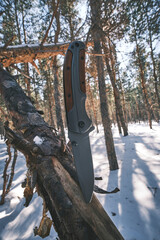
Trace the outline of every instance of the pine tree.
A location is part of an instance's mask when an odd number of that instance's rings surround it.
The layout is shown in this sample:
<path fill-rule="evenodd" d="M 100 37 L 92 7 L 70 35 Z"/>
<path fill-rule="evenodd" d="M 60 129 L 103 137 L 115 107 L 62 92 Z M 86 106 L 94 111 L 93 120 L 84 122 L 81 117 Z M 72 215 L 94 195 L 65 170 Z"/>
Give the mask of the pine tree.
<path fill-rule="evenodd" d="M 118 165 L 115 151 L 112 133 L 111 128 L 111 123 L 109 115 L 108 105 L 107 101 L 106 90 L 104 72 L 104 64 L 102 58 L 102 57 L 97 56 L 96 58 L 96 62 L 98 77 L 99 88 L 100 100 L 100 104 L 102 121 L 104 129 L 106 147 L 110 168 L 112 170 L 118 169 Z M 97 2 L 94 0 L 90 0 L 91 13 L 92 23 L 92 35 L 94 43 L 94 52 L 97 54 L 102 54 L 102 47 L 100 42 L 101 36 L 101 31 L 100 33 L 99 29 L 101 26 L 100 22 L 101 16 L 101 2 Z"/>
<path fill-rule="evenodd" d="M 148 95 L 149 89 L 147 91 L 146 80 L 146 75 L 144 72 L 144 66 L 143 62 L 144 56 L 142 49 L 145 46 L 147 50 L 150 49 L 148 52 L 148 56 L 150 53 L 150 60 L 148 57 L 148 61 L 151 61 L 151 63 L 153 71 L 149 71 L 149 68 L 148 71 L 148 75 L 150 72 L 150 79 L 154 79 L 155 80 L 150 83 L 150 87 L 154 84 L 154 89 L 157 100 L 158 103 L 159 101 L 159 95 L 157 77 L 155 61 L 155 57 L 153 47 L 153 42 L 154 42 L 159 31 L 159 27 L 158 25 L 159 19 L 158 14 L 159 16 L 157 5 L 158 7 L 158 1 L 146 0 L 148 1 L 127 1 L 127 10 L 130 21 L 130 27 L 129 32 L 131 41 L 135 43 L 136 51 L 138 57 L 139 69 L 141 77 L 142 90 L 143 92 L 145 105 L 148 113 L 148 118 L 150 123 L 150 127 L 152 127 L 151 120 L 152 116 L 156 119 L 158 118 L 158 114 L 155 114 L 153 106 L 155 105 L 155 99 L 151 99 Z M 144 40 L 147 39 L 147 41 Z"/>

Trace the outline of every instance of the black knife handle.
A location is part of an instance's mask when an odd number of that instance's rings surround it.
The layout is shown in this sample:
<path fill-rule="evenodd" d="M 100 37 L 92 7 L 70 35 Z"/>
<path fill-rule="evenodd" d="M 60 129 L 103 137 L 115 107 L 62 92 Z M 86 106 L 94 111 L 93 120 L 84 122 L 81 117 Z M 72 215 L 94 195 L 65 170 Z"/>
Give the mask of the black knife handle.
<path fill-rule="evenodd" d="M 85 133 L 89 131 L 92 126 L 92 123 L 88 116 L 86 112 L 85 106 L 86 96 L 85 73 L 85 46 L 83 42 L 79 41 L 75 41 L 70 44 L 65 57 L 64 64 L 63 80 L 64 84 L 64 94 L 66 110 L 67 122 L 68 126 L 68 130 L 75 133 Z"/>

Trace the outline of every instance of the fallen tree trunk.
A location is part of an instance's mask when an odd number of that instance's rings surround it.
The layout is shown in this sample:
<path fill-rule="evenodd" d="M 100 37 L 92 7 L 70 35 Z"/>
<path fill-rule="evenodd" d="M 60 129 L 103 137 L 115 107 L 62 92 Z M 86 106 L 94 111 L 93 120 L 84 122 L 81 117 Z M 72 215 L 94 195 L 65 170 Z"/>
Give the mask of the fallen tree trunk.
<path fill-rule="evenodd" d="M 22 63 L 26 63 L 31 62 L 29 63 L 34 63 L 34 62 L 37 58 L 38 60 L 51 57 L 58 55 L 65 55 L 67 49 L 70 43 L 58 43 L 56 44 L 42 44 L 44 45 L 38 44 L 26 44 L 13 46 L 9 46 L 5 47 L 5 45 L 1 45 L 0 48 L 0 63 L 4 66 L 2 67 L 7 67 L 14 64 Z M 89 42 L 88 41 L 87 46 L 93 45 L 91 44 L 93 43 Z"/>
<path fill-rule="evenodd" d="M 45 202 L 46 207 L 49 209 L 54 225 L 60 239 L 63 240 L 89 240 L 122 240 L 123 238 L 95 196 L 93 196 L 91 203 L 87 204 L 84 201 L 79 187 L 73 160 L 72 152 L 68 146 L 64 144 L 63 140 L 54 133 L 48 124 L 43 119 L 32 104 L 29 98 L 25 94 L 21 88 L 10 74 L 4 70 L 0 68 L 0 92 L 4 100 L 12 119 L 15 130 L 14 131 L 7 127 L 6 128 L 6 135 L 12 145 L 14 146 L 25 155 L 27 166 L 29 170 L 31 179 L 31 183 L 26 190 L 24 194 L 28 205 L 33 193 L 33 189 L 36 185 L 38 193 L 41 195 Z"/>
<path fill-rule="evenodd" d="M 59 54 L 64 55 L 69 45 L 69 43 L 64 43 L 62 44 L 56 44 L 58 45 L 52 44 L 46 44 L 42 45 L 38 44 L 28 44 L 13 46 L 9 46 L 6 48 L 3 47 L 5 46 L 0 46 L 0 61 L 4 67 L 7 67 L 11 65 L 12 64 L 23 63 L 32 62 L 37 59 L 48 58 L 52 56 L 52 57 Z"/>

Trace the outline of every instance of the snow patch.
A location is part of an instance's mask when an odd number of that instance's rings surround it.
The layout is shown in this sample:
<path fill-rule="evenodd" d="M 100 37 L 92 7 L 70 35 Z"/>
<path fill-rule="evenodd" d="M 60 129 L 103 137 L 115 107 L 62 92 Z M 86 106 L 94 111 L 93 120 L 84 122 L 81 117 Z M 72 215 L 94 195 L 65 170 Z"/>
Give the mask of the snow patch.
<path fill-rule="evenodd" d="M 102 177 L 102 180 L 95 180 L 95 184 L 104 189 L 110 191 L 117 187 L 121 190 L 117 193 L 108 195 L 102 194 L 95 194 L 112 220 L 122 234 L 125 240 L 160 240 L 160 183 L 160 124 L 154 123 L 151 131 L 147 123 L 135 124 L 129 124 L 129 135 L 124 137 L 118 133 L 117 127 L 112 127 L 113 134 L 119 169 L 115 171 L 109 171 L 109 165 L 106 152 L 105 145 L 103 127 L 99 125 L 99 133 L 96 133 L 96 130 L 90 133 L 90 140 L 92 149 L 95 177 Z M 15 173 L 11 190 L 7 195 L 5 200 L 5 204 L 0 206 L 0 240 L 41 240 L 40 236 L 34 236 L 33 232 L 33 228 L 39 225 L 41 218 L 43 209 L 42 200 L 35 192 L 30 204 L 26 209 L 23 205 L 25 201 L 23 195 L 23 190 L 20 185 L 26 176 L 26 164 L 24 156 L 19 153 L 16 164 Z M 5 162 L 7 155 L 6 146 L 4 141 L 0 140 L 0 189 L 3 189 L 3 183 L 2 179 Z M 44 240 L 56 240 L 57 235 L 52 226 L 50 235 Z M 36 135 L 33 141 L 39 145 L 43 143 L 44 139 Z"/>
<path fill-rule="evenodd" d="M 40 136 L 35 136 L 33 140 L 35 144 L 40 145 L 44 142 L 44 139 L 39 137 Z"/>

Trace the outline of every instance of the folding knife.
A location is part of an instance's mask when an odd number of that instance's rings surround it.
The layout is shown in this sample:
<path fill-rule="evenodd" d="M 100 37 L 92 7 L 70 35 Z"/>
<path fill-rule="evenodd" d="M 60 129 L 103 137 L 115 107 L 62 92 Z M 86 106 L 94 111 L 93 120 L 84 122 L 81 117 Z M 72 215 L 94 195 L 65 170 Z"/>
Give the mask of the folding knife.
<path fill-rule="evenodd" d="M 85 46 L 83 42 L 79 41 L 75 41 L 70 44 L 65 57 L 63 69 L 64 96 L 65 102 L 66 114 L 68 129 L 68 136 L 71 142 L 72 146 L 72 150 L 74 158 L 79 183 L 85 202 L 88 203 L 90 202 L 92 197 L 94 185 L 94 174 L 93 167 L 91 150 L 90 145 L 89 134 L 94 128 L 91 121 L 88 116 L 86 112 L 85 105 L 86 96 L 85 75 Z"/>

